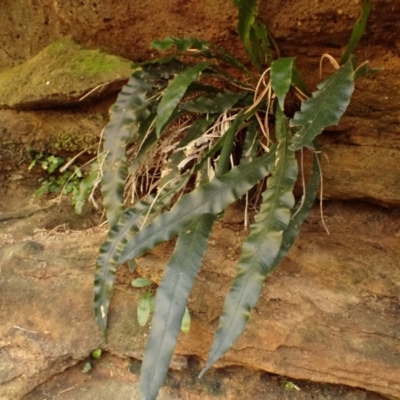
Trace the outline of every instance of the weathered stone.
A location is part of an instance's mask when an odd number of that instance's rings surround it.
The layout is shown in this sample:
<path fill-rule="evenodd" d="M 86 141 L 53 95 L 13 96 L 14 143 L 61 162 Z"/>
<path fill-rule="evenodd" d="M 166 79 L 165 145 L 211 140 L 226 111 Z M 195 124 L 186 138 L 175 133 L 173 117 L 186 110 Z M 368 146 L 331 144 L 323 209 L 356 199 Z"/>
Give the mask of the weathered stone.
<path fill-rule="evenodd" d="M 348 109 L 337 127 L 329 127 L 319 138 L 322 154 L 321 161 L 323 180 L 323 198 L 330 199 L 357 199 L 369 201 L 385 206 L 398 206 L 400 202 L 400 194 L 398 188 L 400 184 L 400 124 L 399 113 L 400 107 L 399 84 L 400 64 L 396 62 L 388 62 L 382 71 L 357 80 L 354 94 Z M 360 53 L 364 59 L 368 59 L 374 68 L 382 66 L 382 57 L 383 47 L 368 47 Z M 315 84 L 321 79 L 316 72 L 319 61 L 319 57 L 307 58 L 307 64 L 316 64 L 313 72 L 309 70 L 308 79 L 311 75 L 313 81 L 309 88 L 315 88 Z M 310 169 L 311 155 L 305 151 L 306 169 Z M 339 59 L 340 51 L 332 54 Z M 299 67 L 303 71 L 304 64 Z"/>
<path fill-rule="evenodd" d="M 34 57 L 23 64 L 0 73 L 0 108 L 29 109 L 47 108 L 69 104 L 78 103 L 84 100 L 94 99 L 119 91 L 131 74 L 131 63 L 127 60 L 95 50 L 86 49 L 69 39 L 62 39 L 50 45 Z"/>
<path fill-rule="evenodd" d="M 295 377 L 364 387 L 392 398 L 400 399 L 399 376 L 399 272 L 398 268 L 400 227 L 398 210 L 382 210 L 378 207 L 353 204 L 328 203 L 325 214 L 332 235 L 326 236 L 315 209 L 290 255 L 269 279 L 243 336 L 218 365 L 238 364 Z M 49 230 L 63 223 L 63 214 L 48 208 L 31 210 L 30 205 L 3 212 L 17 201 L 18 183 L 27 173 L 16 167 L 22 146 L 34 144 L 45 151 L 56 152 L 57 132 L 71 126 L 69 117 L 83 120 L 76 127 L 86 132 L 85 114 L 49 114 L 50 124 L 44 114 L 12 113 L 0 115 L 2 169 L 6 169 L 2 190 L 9 187 L 13 197 L 0 196 L 0 290 L 0 397 L 9 400 L 18 399 L 54 374 L 74 365 L 98 345 L 122 357 L 142 357 L 147 331 L 136 324 L 135 307 L 139 294 L 130 287 L 130 276 L 121 268 L 111 307 L 108 345 L 103 343 L 93 322 L 91 306 L 93 265 L 102 233 L 90 234 L 36 232 L 35 228 L 44 227 Z M 15 0 L 6 3 L 0 14 L 0 71 L 21 64 L 58 38 L 70 34 L 80 43 L 139 61 L 155 55 L 148 47 L 151 40 L 167 36 L 197 36 L 227 47 L 240 57 L 245 54 L 236 34 L 237 10 L 224 2 L 173 2 L 166 7 L 165 2 L 152 2 L 145 6 L 105 1 L 100 4 L 81 1 Z M 400 3 L 396 0 L 375 0 L 367 30 L 357 53 L 358 61 L 369 59 L 373 67 L 385 67 L 381 73 L 359 80 L 352 102 L 339 127 L 328 131 L 321 139 L 322 149 L 330 161 L 323 159 L 324 198 L 364 199 L 387 206 L 399 204 L 399 115 L 399 45 L 398 14 Z M 325 2 L 272 0 L 260 3 L 260 18 L 268 24 L 284 56 L 297 56 L 297 63 L 311 90 L 320 79 L 318 70 L 321 54 L 328 52 L 339 60 L 359 11 L 359 2 L 344 0 Z M 243 233 L 233 222 L 242 220 L 241 215 L 227 215 L 231 224 L 218 224 L 212 238 L 210 248 L 190 301 L 193 320 L 191 333 L 180 338 L 177 355 L 193 354 L 205 359 L 225 296 L 234 275 Z M 93 82 L 78 94 L 68 80 L 62 88 L 39 98 L 33 90 L 24 94 L 28 107 L 43 107 L 55 93 L 56 105 L 80 98 L 98 84 Z M 138 271 L 159 280 L 171 246 L 167 244 L 140 259 Z M 16 79 L 13 95 L 25 88 L 21 73 Z M 82 394 L 66 386 L 71 399 Z M 44 89 L 51 89 L 54 80 L 46 79 L 35 86 L 50 82 Z M 22 103 L 18 99 L 11 103 L 19 107 Z M 35 70 L 44 73 L 44 64 Z M 69 151 L 79 151 L 81 143 Z M 323 74 L 330 68 L 323 65 Z"/>
<path fill-rule="evenodd" d="M 294 247 L 282 264 L 266 281 L 265 287 L 243 335 L 218 365 L 242 365 L 252 368 L 257 368 L 287 376 L 323 382 L 342 383 L 352 386 L 364 387 L 389 397 L 400 398 L 400 327 L 399 274 L 398 261 L 400 254 L 399 237 L 400 219 L 397 213 L 359 204 L 348 205 L 337 203 L 330 203 L 326 206 L 325 217 L 331 235 L 325 233 L 316 208 L 311 215 Z M 236 232 L 228 226 L 220 225 L 214 231 L 201 273 L 195 285 L 189 305 L 194 314 L 191 332 L 182 336 L 177 350 L 178 354 L 195 354 L 205 359 L 214 333 L 225 295 L 233 278 L 243 236 L 242 232 Z M 166 263 L 165 254 L 169 252 L 168 245 L 139 260 L 139 267 L 145 277 L 158 276 L 159 268 Z"/>
<path fill-rule="evenodd" d="M 19 180 L 32 181 L 32 174 L 41 169 L 38 165 L 31 171 L 27 170 L 34 155 L 38 153 L 57 155 L 64 157 L 72 157 L 83 151 L 87 151 L 81 158 L 77 159 L 77 164 L 82 165 L 82 159 L 85 161 L 96 153 L 99 140 L 107 115 L 95 109 L 82 111 L 72 110 L 44 110 L 30 111 L 0 110 L 0 175 L 12 180 L 17 176 Z"/>
<path fill-rule="evenodd" d="M 400 277 L 398 268 L 400 219 L 399 214 L 372 205 L 329 203 L 325 210 L 325 220 L 332 234 L 325 234 L 317 208 L 311 215 L 289 256 L 269 278 L 244 333 L 233 347 L 217 365 L 239 365 L 271 372 L 294 378 L 342 384 L 365 388 L 395 399 L 400 399 L 400 350 L 399 287 Z M 4 245 L 0 249 L 1 280 L 0 335 L 1 350 L 0 397 L 8 400 L 20 398 L 36 386 L 88 356 L 93 349 L 100 347 L 120 357 L 141 358 L 148 332 L 137 324 L 135 307 L 141 293 L 130 286 L 132 277 L 123 266 L 119 271 L 111 305 L 107 345 L 103 342 L 93 318 L 92 303 L 94 262 L 104 234 L 103 230 L 75 232 L 42 232 L 38 227 L 48 225 L 58 210 L 47 209 L 46 213 L 37 210 L 23 219 L 4 217 L 1 227 Z M 181 336 L 176 353 L 206 358 L 225 295 L 231 283 L 244 234 L 240 225 L 229 222 L 238 219 L 232 212 L 226 222 L 218 223 L 213 233 L 202 270 L 195 284 L 189 303 L 192 316 L 191 333 Z M 138 260 L 138 272 L 158 281 L 173 245 L 168 242 Z"/>
<path fill-rule="evenodd" d="M 0 352 L 1 378 L 0 397 L 4 399 L 19 399 L 25 393 L 43 381 L 44 376 L 48 375 L 51 369 L 55 373 L 59 373 L 86 357 L 90 351 L 98 347 L 102 340 L 92 318 L 92 312 L 88 304 L 91 300 L 91 283 L 89 278 L 96 252 L 96 244 L 90 248 L 78 246 L 77 243 L 67 243 L 54 236 L 47 244 L 32 240 L 17 243 L 1 250 L 0 264 L 2 265 L 1 284 L 2 293 L 1 304 Z M 93 244 L 100 242 L 92 236 Z M 61 302 L 62 307 L 57 306 Z"/>
<path fill-rule="evenodd" d="M 400 162 L 400 135 L 392 129 L 379 134 L 373 125 L 368 131 L 364 120 L 350 116 L 345 118 L 338 129 L 324 134 L 321 139 L 323 183 L 323 198 L 328 199 L 360 199 L 387 206 L 400 204 Z M 94 154 L 107 114 L 94 110 L 79 112 L 75 110 L 46 110 L 28 111 L 0 110 L 0 142 L 2 150 L 0 157 L 0 174 L 4 173 L 10 178 L 27 179 L 31 177 L 27 167 L 31 161 L 28 150 L 58 155 L 76 154 L 83 150 L 88 150 Z M 305 170 L 310 169 L 311 153 L 305 152 Z M 370 124 L 380 123 L 378 119 Z"/>
<path fill-rule="evenodd" d="M 321 159 L 321 167 L 323 182 L 322 198 L 327 199 L 362 200 L 386 206 L 400 206 L 400 193 L 398 189 L 400 182 L 400 148 L 396 148 L 393 140 L 393 146 L 367 145 L 355 145 L 336 143 L 326 140 L 321 147 L 322 154 Z M 311 170 L 312 154 L 305 152 L 305 170 Z"/>
<path fill-rule="evenodd" d="M 117 4 L 111 0 L 90 3 L 76 0 L 53 1 L 45 0 L 32 4 L 27 0 L 6 1 L 0 15 L 0 69 L 18 64 L 29 59 L 53 41 L 64 35 L 71 35 L 80 43 L 107 51 L 136 61 L 149 58 L 153 52 L 149 48 L 150 41 L 168 36 L 197 37 L 214 42 L 236 52 L 241 48 L 236 32 L 237 12 L 233 2 L 219 1 L 209 1 L 205 4 L 194 0 L 183 2 L 176 0 L 169 3 L 154 1 L 145 5 L 138 0 Z M 359 15 L 360 1 L 339 0 L 332 2 L 294 0 L 289 2 L 278 0 L 261 0 L 260 5 L 260 19 L 265 22 L 282 47 L 282 41 L 296 44 L 296 56 L 302 48 L 321 56 L 325 51 L 345 46 L 350 35 L 353 24 Z M 362 40 L 372 43 L 385 44 L 396 50 L 396 43 L 399 43 L 398 16 L 400 5 L 397 0 L 375 0 L 368 27 L 367 37 Z"/>
<path fill-rule="evenodd" d="M 181 371 L 169 371 L 165 386 L 161 388 L 157 400 L 235 400 L 239 399 L 260 400 L 287 400 L 291 399 L 300 400 L 385 400 L 374 392 L 366 392 L 361 389 L 329 384 L 320 384 L 280 377 L 260 371 L 249 370 L 239 367 L 231 367 L 211 369 L 200 379 L 196 379 L 202 367 L 196 358 L 190 356 L 188 368 Z M 23 399 L 32 400 L 43 399 L 44 394 L 47 399 L 68 400 L 111 400 L 118 392 L 118 400 L 139 400 L 138 385 L 140 362 L 133 359 L 120 358 L 103 352 L 100 360 L 88 359 L 93 367 L 88 374 L 83 374 L 82 369 L 85 361 L 54 377 L 36 388 Z"/>

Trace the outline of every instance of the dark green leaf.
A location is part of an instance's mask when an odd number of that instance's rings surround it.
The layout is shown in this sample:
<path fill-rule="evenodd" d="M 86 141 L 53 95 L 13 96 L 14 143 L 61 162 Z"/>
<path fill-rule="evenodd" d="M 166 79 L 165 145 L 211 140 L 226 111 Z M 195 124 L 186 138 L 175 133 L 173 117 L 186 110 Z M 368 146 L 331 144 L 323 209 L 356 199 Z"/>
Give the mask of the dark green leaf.
<path fill-rule="evenodd" d="M 156 295 L 155 313 L 152 320 L 152 327 L 142 364 L 139 388 L 143 399 L 149 400 L 156 399 L 159 390 L 165 379 L 181 327 L 187 301 L 195 278 L 201 265 L 213 224 L 216 217 L 210 214 L 204 214 L 196 218 L 180 235 L 173 253 L 166 267 L 164 275 Z"/>
<path fill-rule="evenodd" d="M 235 4 L 238 9 L 239 13 L 238 18 L 238 32 L 242 40 L 249 58 L 256 67 L 260 68 L 260 61 L 254 53 L 251 42 L 250 37 L 253 25 L 255 23 L 255 19 L 258 13 L 257 0 L 235 0 Z"/>
<path fill-rule="evenodd" d="M 178 49 L 176 50 L 183 52 L 189 49 L 193 48 L 199 50 L 204 50 L 208 49 L 210 45 L 208 42 L 204 41 L 194 38 L 184 38 L 168 37 L 162 40 L 154 40 L 151 44 L 151 48 L 161 51 L 169 50 L 173 45 Z"/>
<path fill-rule="evenodd" d="M 210 72 L 210 75 L 214 75 L 220 79 L 223 79 L 230 83 L 232 83 L 237 86 L 248 90 L 254 90 L 254 88 L 252 87 L 244 81 L 235 78 L 224 69 L 219 67 L 219 66 L 214 64 L 210 64 L 208 69 L 207 72 Z"/>
<path fill-rule="evenodd" d="M 123 88 L 118 96 L 117 101 L 112 109 L 109 122 L 106 126 L 104 132 L 104 149 L 106 153 L 106 157 L 103 166 L 102 187 L 103 203 L 107 214 L 107 218 L 111 226 L 116 224 L 123 210 L 123 196 L 125 180 L 127 176 L 127 169 L 125 148 L 127 144 L 137 132 L 140 121 L 145 114 L 143 107 L 147 100 L 147 94 L 152 88 L 146 73 L 142 71 L 136 71 L 132 75 L 129 81 Z"/>
<path fill-rule="evenodd" d="M 268 32 L 266 26 L 263 24 L 255 23 L 254 25 L 253 23 L 253 28 L 256 36 L 257 36 L 259 43 L 259 47 L 261 51 L 262 56 L 264 59 L 263 61 L 268 65 L 272 64 L 273 59 L 269 41 L 268 36 Z"/>
<path fill-rule="evenodd" d="M 233 93 L 229 91 L 225 91 L 213 96 L 202 96 L 192 101 L 188 102 L 182 104 L 181 108 L 184 110 L 196 113 L 221 113 L 225 112 L 229 110 L 241 99 L 247 95 L 247 92 L 243 92 Z"/>
<path fill-rule="evenodd" d="M 106 240 L 101 246 L 99 256 L 96 262 L 96 273 L 94 283 L 94 306 L 96 322 L 104 335 L 106 331 L 108 311 L 114 281 L 120 255 L 128 240 L 140 227 L 144 220 L 146 214 L 149 208 L 149 203 L 143 201 L 136 204 L 135 208 L 125 212 L 122 216 L 118 224 L 113 226 L 109 231 Z"/>
<path fill-rule="evenodd" d="M 216 94 L 221 93 L 221 90 L 213 86 L 203 84 L 196 82 L 194 82 L 190 84 L 187 90 L 187 94 L 192 93 L 196 93 L 203 92 L 209 94 Z"/>
<path fill-rule="evenodd" d="M 318 154 L 314 152 L 314 160 L 312 174 L 306 188 L 301 200 L 293 210 L 293 215 L 287 228 L 284 232 L 283 235 L 281 247 L 277 257 L 271 267 L 271 270 L 275 269 L 286 255 L 294 243 L 300 231 L 302 225 L 305 219 L 308 215 L 315 200 L 318 190 L 321 176 L 320 171 L 319 164 L 317 160 Z M 318 149 L 317 143 L 315 143 L 315 148 Z"/>
<path fill-rule="evenodd" d="M 356 48 L 365 30 L 369 15 L 371 11 L 372 7 L 373 0 L 364 0 L 364 2 L 360 18 L 356 21 L 347 47 L 340 61 L 340 65 L 345 64 L 350 59 Z"/>
<path fill-rule="evenodd" d="M 361 77 L 364 77 L 371 73 L 377 73 L 383 70 L 383 68 L 372 68 L 367 60 L 366 62 L 365 62 L 359 66 L 357 68 L 354 73 L 354 80 L 355 80 Z"/>
<path fill-rule="evenodd" d="M 120 263 L 137 257 L 162 242 L 170 239 L 177 235 L 192 220 L 202 214 L 209 213 L 216 215 L 224 210 L 230 204 L 242 196 L 252 187 L 258 182 L 268 175 L 271 167 L 275 160 L 275 148 L 273 145 L 271 152 L 262 156 L 243 166 L 234 167 L 231 171 L 221 177 L 216 177 L 208 184 L 201 186 L 191 193 L 184 196 L 172 207 L 171 211 L 160 215 L 153 220 L 153 222 L 137 233 L 127 245 L 121 256 Z"/>
<path fill-rule="evenodd" d="M 290 211 L 294 204 L 293 188 L 297 177 L 298 168 L 294 153 L 289 148 L 291 136 L 287 121 L 278 105 L 277 114 L 276 133 L 278 141 L 275 168 L 267 183 L 267 188 L 263 195 L 263 200 L 260 211 L 256 218 L 256 222 L 252 224 L 250 234 L 243 244 L 242 255 L 237 268 L 237 274 L 232 287 L 226 299 L 223 311 L 206 366 L 201 375 L 232 346 L 245 327 L 251 311 L 255 304 L 261 291 L 265 277 L 271 271 L 282 244 L 282 236 L 290 221 Z"/>
<path fill-rule="evenodd" d="M 175 76 L 175 78 L 170 81 L 161 100 L 157 109 L 156 128 L 157 136 L 159 137 L 163 128 L 169 119 L 184 95 L 189 85 L 198 79 L 201 73 L 210 64 L 203 62 L 187 69 Z"/>
<path fill-rule="evenodd" d="M 213 58 L 218 59 L 247 74 L 250 72 L 241 62 L 225 49 L 221 47 L 208 42 L 193 38 L 184 38 L 168 37 L 163 40 L 156 40 L 152 42 L 151 47 L 157 50 L 162 51 L 168 50 L 174 45 L 178 51 L 183 53 L 187 56 L 196 57 Z M 172 57 L 160 59 L 158 59 L 159 61 L 168 60 Z"/>
<path fill-rule="evenodd" d="M 132 208 L 123 213 L 117 225 L 113 226 L 109 231 L 106 240 L 101 246 L 99 256 L 96 262 L 96 272 L 94 284 L 94 306 L 96 322 L 104 335 L 106 331 L 108 311 L 114 281 L 117 267 L 122 263 L 119 259 L 122 251 L 128 241 L 142 226 L 146 220 L 151 221 L 160 210 L 163 207 L 168 204 L 172 199 L 186 184 L 189 177 L 187 173 L 166 186 L 156 199 L 150 196 L 149 200 L 139 202 Z"/>
<path fill-rule="evenodd" d="M 143 63 L 142 70 L 146 72 L 154 85 L 160 89 L 166 87 L 167 81 L 171 79 L 175 75 L 187 68 L 187 64 L 175 58 L 168 60 L 164 60 L 164 62 L 160 63 L 159 62 Z"/>
<path fill-rule="evenodd" d="M 312 147 L 312 142 L 316 136 L 320 134 L 325 127 L 337 124 L 345 111 L 350 101 L 351 96 L 354 90 L 354 72 L 351 59 L 327 79 L 317 86 L 318 90 L 312 94 L 313 97 L 302 102 L 301 111 L 296 112 L 293 118 L 290 121 L 290 127 L 299 127 L 293 139 L 292 146 L 293 150 L 298 150 L 303 147 Z"/>
<path fill-rule="evenodd" d="M 284 102 L 286 95 L 290 88 L 292 79 L 293 70 L 293 66 L 295 58 L 281 58 L 271 63 L 271 67 L 270 78 L 272 88 L 276 95 L 280 106 L 283 111 L 284 109 Z"/>
<path fill-rule="evenodd" d="M 261 66 L 265 57 L 261 49 L 261 47 L 259 39 L 254 28 L 257 24 L 255 21 L 250 30 L 250 32 L 249 36 L 251 49 L 255 60 L 254 65 L 261 69 Z"/>
<path fill-rule="evenodd" d="M 211 48 L 213 52 L 211 57 L 208 57 L 205 53 L 204 56 L 210 58 L 215 58 L 222 61 L 227 64 L 241 71 L 247 75 L 251 75 L 252 73 L 235 57 L 229 52 L 225 49 L 219 46 L 213 45 Z"/>

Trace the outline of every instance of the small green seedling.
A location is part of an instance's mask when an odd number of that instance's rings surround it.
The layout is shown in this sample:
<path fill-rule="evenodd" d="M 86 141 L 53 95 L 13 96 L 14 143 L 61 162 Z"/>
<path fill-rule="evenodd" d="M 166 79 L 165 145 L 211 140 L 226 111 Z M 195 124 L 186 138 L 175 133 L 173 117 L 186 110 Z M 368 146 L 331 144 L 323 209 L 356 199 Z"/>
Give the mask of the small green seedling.
<path fill-rule="evenodd" d="M 87 374 L 92 368 L 91 364 L 90 362 L 86 362 L 84 365 L 83 370 L 82 368 L 82 373 Z"/>
<path fill-rule="evenodd" d="M 299 387 L 292 382 L 288 380 L 283 380 L 284 385 L 284 389 L 289 392 L 294 390 L 298 391 L 302 390 Z"/>
<path fill-rule="evenodd" d="M 146 325 L 152 313 L 154 313 L 155 303 L 155 296 L 152 295 L 150 290 L 147 290 L 141 298 L 137 307 L 137 317 L 139 325 L 143 327 Z M 190 313 L 187 307 L 186 307 L 184 315 L 182 319 L 181 330 L 184 333 L 188 333 L 190 329 L 191 319 Z M 146 278 L 135 278 L 131 283 L 133 287 L 140 288 L 150 286 L 156 283 L 151 280 Z"/>
<path fill-rule="evenodd" d="M 102 352 L 103 351 L 99 348 L 95 349 L 92 353 L 92 358 L 96 359 L 100 359 Z"/>

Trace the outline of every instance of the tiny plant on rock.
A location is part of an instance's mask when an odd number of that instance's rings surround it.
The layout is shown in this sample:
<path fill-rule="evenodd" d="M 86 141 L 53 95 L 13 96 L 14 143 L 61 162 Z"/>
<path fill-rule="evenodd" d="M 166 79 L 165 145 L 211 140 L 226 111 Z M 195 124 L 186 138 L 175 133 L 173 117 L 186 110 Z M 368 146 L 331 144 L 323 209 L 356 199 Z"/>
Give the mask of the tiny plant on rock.
<path fill-rule="evenodd" d="M 75 165 L 68 169 L 62 170 L 62 167 L 68 162 L 64 158 L 50 154 L 39 152 L 31 151 L 31 155 L 33 159 L 29 166 L 30 171 L 34 166 L 39 165 L 43 170 L 47 171 L 48 175 L 49 176 L 40 178 L 41 186 L 34 192 L 34 196 L 37 197 L 47 193 L 59 193 L 64 195 L 72 193 L 74 199 L 77 194 L 82 177 L 82 173 L 79 167 L 75 166 Z"/>
<path fill-rule="evenodd" d="M 138 322 L 140 326 L 145 326 L 149 320 L 150 316 L 154 311 L 155 303 L 155 296 L 153 296 L 151 291 L 147 290 L 141 298 L 137 307 L 137 312 Z M 190 313 L 187 306 L 182 320 L 181 327 L 181 331 L 185 333 L 189 333 L 191 320 L 190 317 Z M 153 285 L 154 283 L 152 280 L 144 278 L 135 278 L 131 283 L 133 287 L 141 288 Z"/>
<path fill-rule="evenodd" d="M 102 332 L 106 334 L 109 306 L 117 267 L 127 261 L 134 266 L 134 260 L 161 243 L 177 237 L 176 246 L 165 268 L 164 274 L 156 294 L 151 330 L 141 370 L 140 391 L 143 400 L 155 400 L 165 379 L 182 324 L 190 291 L 203 259 L 213 225 L 229 205 L 239 199 L 247 198 L 250 202 L 254 186 L 259 185 L 263 197 L 248 237 L 244 242 L 236 276 L 228 294 L 206 365 L 201 375 L 231 347 L 242 332 L 261 291 L 266 276 L 276 267 L 292 246 L 315 199 L 320 181 L 316 138 L 326 127 L 337 124 L 348 106 L 354 89 L 354 80 L 372 70 L 367 62 L 358 67 L 352 55 L 365 28 L 372 1 L 366 0 L 346 50 L 335 71 L 318 85 L 316 91 L 310 94 L 292 57 L 275 57 L 276 45 L 265 25 L 257 22 L 257 0 L 234 0 L 239 12 L 238 31 L 248 55 L 248 63 L 244 64 L 223 48 L 197 39 L 182 39 L 170 37 L 152 43 L 153 49 L 170 52 L 168 56 L 139 64 L 120 94 L 110 113 L 110 120 L 104 131 L 104 159 L 102 163 L 101 191 L 110 228 L 97 260 L 94 287 L 95 318 Z M 297 202 L 292 192 L 300 171 L 295 154 L 307 149 L 314 152 L 314 164 L 302 197 Z M 141 324 L 146 323 L 151 311 L 151 293 L 147 292 L 144 304 Z M 288 96 L 298 99 L 299 107 L 290 119 L 288 109 Z M 127 194 L 135 202 L 132 208 L 125 207 Z"/>

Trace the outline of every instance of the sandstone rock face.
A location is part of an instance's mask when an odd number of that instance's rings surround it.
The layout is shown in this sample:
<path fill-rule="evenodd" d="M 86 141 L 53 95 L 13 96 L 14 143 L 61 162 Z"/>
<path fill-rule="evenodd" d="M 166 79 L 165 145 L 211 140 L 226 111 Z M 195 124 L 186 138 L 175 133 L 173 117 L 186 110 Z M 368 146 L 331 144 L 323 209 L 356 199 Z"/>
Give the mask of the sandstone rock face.
<path fill-rule="evenodd" d="M 238 365 L 280 374 L 294 378 L 342 384 L 364 388 L 394 399 L 400 399 L 400 350 L 399 287 L 400 277 L 398 268 L 400 224 L 400 214 L 373 206 L 329 202 L 325 210 L 325 218 L 331 234 L 325 233 L 317 208 L 310 216 L 301 235 L 286 260 L 267 280 L 262 294 L 243 335 L 217 366 Z M 58 205 L 48 205 L 42 212 L 40 206 L 17 219 L 13 210 L 2 214 L 0 259 L 1 277 L 0 338 L 0 397 L 8 400 L 20 398 L 39 384 L 86 358 L 94 348 L 100 347 L 119 357 L 141 358 L 148 333 L 148 327 L 142 328 L 137 324 L 136 307 L 142 291 L 130 287 L 132 277 L 124 266 L 120 268 L 113 296 L 109 322 L 108 343 L 104 343 L 95 324 L 92 311 L 93 269 L 98 247 L 104 237 L 104 230 L 98 228 L 81 232 L 56 229 L 54 215 L 61 213 Z M 177 356 L 195 355 L 205 360 L 226 293 L 234 276 L 243 234 L 239 211 L 233 211 L 214 230 L 202 270 L 195 284 L 189 304 L 192 315 L 191 333 L 181 336 L 176 352 Z M 159 280 L 172 247 L 167 243 L 138 260 L 138 274 Z"/>
<path fill-rule="evenodd" d="M 6 0 L 0 18 L 0 24 L 3 28 L 0 34 L 0 70 L 9 68 L 29 59 L 37 54 L 46 46 L 63 36 L 70 36 L 82 44 L 107 51 L 134 60 L 145 59 L 152 55 L 148 45 L 152 40 L 162 38 L 169 35 L 175 36 L 198 37 L 215 42 L 235 51 L 242 47 L 239 43 L 236 31 L 236 10 L 232 2 L 218 1 L 199 2 L 192 0 L 184 2 L 176 0 L 167 3 L 154 1 L 145 5 L 139 1 L 117 4 L 111 0 L 96 2 L 72 0 L 59 1 L 39 0 L 33 4 L 26 0 Z M 327 49 L 335 49 L 346 44 L 354 22 L 359 15 L 359 2 L 341 0 L 329 2 L 295 0 L 288 2 L 277 0 L 261 0 L 259 4 L 261 18 L 269 27 L 275 37 L 296 45 L 297 50 L 302 48 L 319 56 Z M 400 5 L 396 0 L 374 0 L 374 7 L 368 27 L 368 43 L 390 45 L 396 52 L 396 44 L 400 39 L 400 34 L 397 28 Z"/>
<path fill-rule="evenodd" d="M 106 231 L 98 228 L 78 232 L 74 229 L 93 227 L 92 214 L 73 218 L 64 203 L 60 206 L 42 201 L 29 202 L 30 193 L 20 191 L 22 185 L 30 185 L 28 149 L 69 156 L 94 147 L 107 118 L 107 110 L 116 98 L 105 95 L 119 88 L 130 72 L 130 63 L 119 59 L 121 68 L 96 80 L 89 74 L 75 74 L 75 81 L 69 74 L 77 68 L 66 67 L 66 57 L 49 71 L 44 68 L 50 63 L 38 53 L 56 40 L 70 35 L 79 44 L 137 61 L 157 55 L 149 48 L 150 41 L 168 36 L 196 36 L 226 47 L 240 57 L 244 53 L 236 32 L 236 11 L 232 3 L 224 1 L 150 2 L 125 2 L 49 1 L 5 0 L 0 16 L 0 103 L 9 109 L 0 110 L 0 399 L 20 399 L 56 374 L 79 365 L 98 346 L 113 356 L 141 359 L 149 329 L 136 323 L 136 305 L 141 293 L 130 286 L 132 278 L 125 267 L 120 267 L 111 306 L 108 344 L 104 342 L 94 322 L 92 304 L 94 262 Z M 282 264 L 267 280 L 261 297 L 242 336 L 217 366 L 238 365 L 300 379 L 343 384 L 367 389 L 391 399 L 400 399 L 400 300 L 399 296 L 400 216 L 399 212 L 400 156 L 400 76 L 398 19 L 400 4 L 397 0 L 376 0 L 367 31 L 356 54 L 359 61 L 369 60 L 373 67 L 384 67 L 380 73 L 359 80 L 352 102 L 339 126 L 330 128 L 321 137 L 323 184 L 322 197 L 327 200 L 324 213 L 330 236 L 323 229 L 318 208 L 314 209 L 294 247 Z M 328 53 L 339 59 L 360 8 L 359 1 L 338 0 L 334 2 L 261 0 L 259 17 L 269 25 L 283 56 L 297 56 L 296 62 L 311 91 L 320 80 L 319 65 L 321 54 Z M 180 338 L 174 363 L 182 368 L 187 355 L 206 359 L 226 292 L 234 276 L 243 237 L 242 214 L 232 209 L 224 220 L 216 225 L 205 261 L 189 302 L 192 318 L 191 333 Z M 166 243 L 140 259 L 137 270 L 140 275 L 159 281 L 172 246 Z M 76 62 L 87 51 L 63 38 L 60 43 L 69 44 L 79 52 L 67 61 Z M 136 381 L 122 388 L 125 398 L 135 398 Z M 93 91 L 93 104 L 84 104 L 78 100 L 100 85 L 102 89 Z M 63 394 L 65 399 L 86 398 L 70 387 Z M 95 49 L 88 58 L 104 57 L 109 58 Z M 323 63 L 322 77 L 332 68 Z M 35 392 L 28 400 L 40 398 L 42 392 Z M 310 154 L 305 154 L 305 169 L 309 164 Z M 27 66 L 33 67 L 33 75 L 29 75 Z M 166 394 L 162 399 L 176 398 Z"/>
<path fill-rule="evenodd" d="M 22 111 L 0 109 L 0 145 L 1 149 L 0 162 L 0 180 L 7 186 L 6 180 L 18 180 L 27 184 L 36 178 L 35 173 L 40 171 L 40 167 L 36 167 L 32 170 L 28 169 L 34 153 L 52 154 L 64 157 L 71 156 L 84 152 L 83 158 L 92 158 L 96 151 L 103 126 L 107 117 L 107 112 L 95 106 L 84 111 L 67 109 L 59 110 Z M 80 157 L 77 164 L 82 165 Z"/>

